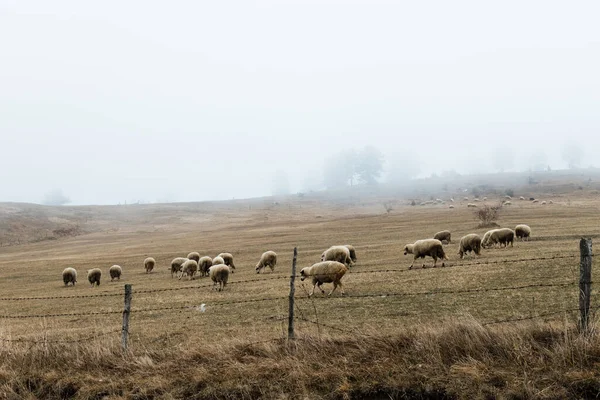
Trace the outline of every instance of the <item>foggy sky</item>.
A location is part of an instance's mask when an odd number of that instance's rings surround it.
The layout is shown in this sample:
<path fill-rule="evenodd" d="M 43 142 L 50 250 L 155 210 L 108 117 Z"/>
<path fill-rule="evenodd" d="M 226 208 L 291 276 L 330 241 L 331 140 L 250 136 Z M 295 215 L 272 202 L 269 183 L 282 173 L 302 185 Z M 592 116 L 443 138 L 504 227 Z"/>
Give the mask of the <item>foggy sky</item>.
<path fill-rule="evenodd" d="M 0 1 L 0 201 L 41 202 L 48 191 L 61 188 L 74 204 L 112 204 L 137 201 L 189 201 L 226 199 L 270 195 L 277 170 L 286 173 L 293 193 L 322 178 L 322 168 L 329 155 L 371 144 L 385 154 L 387 170 L 409 159 L 418 164 L 421 176 L 452 169 L 462 174 L 492 170 L 491 156 L 496 149 L 515 153 L 513 170 L 529 168 L 534 154 L 541 154 L 554 169 L 567 167 L 560 150 L 568 140 L 586 140 L 583 167 L 599 165 L 600 149 L 600 2 L 508 1 L 499 2 L 461 1 L 380 2 L 376 1 L 184 1 L 162 2 L 132 1 Z"/>

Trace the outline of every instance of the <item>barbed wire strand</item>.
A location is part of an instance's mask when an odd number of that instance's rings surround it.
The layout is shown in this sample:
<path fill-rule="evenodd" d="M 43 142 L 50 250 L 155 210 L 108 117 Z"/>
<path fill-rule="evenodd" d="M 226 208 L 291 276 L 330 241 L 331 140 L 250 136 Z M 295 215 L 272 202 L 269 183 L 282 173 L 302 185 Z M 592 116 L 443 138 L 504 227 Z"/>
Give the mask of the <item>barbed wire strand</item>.
<path fill-rule="evenodd" d="M 120 329 L 101 333 L 94 333 L 94 334 L 76 339 L 72 339 L 50 340 L 48 339 L 36 340 L 20 338 L 13 339 L 3 338 L 0 337 L 0 342 L 25 343 L 39 344 L 58 343 L 77 343 L 90 340 L 100 338 L 112 334 L 116 334 L 121 332 L 121 327 Z"/>

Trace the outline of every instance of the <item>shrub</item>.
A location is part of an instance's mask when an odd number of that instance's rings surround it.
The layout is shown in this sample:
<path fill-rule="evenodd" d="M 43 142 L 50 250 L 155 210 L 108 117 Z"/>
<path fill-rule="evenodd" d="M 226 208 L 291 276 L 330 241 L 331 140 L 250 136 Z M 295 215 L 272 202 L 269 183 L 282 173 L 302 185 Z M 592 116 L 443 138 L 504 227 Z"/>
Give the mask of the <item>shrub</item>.
<path fill-rule="evenodd" d="M 498 219 L 500 210 L 503 206 L 501 204 L 496 206 L 490 206 L 486 204 L 478 208 L 474 213 L 475 217 L 480 221 L 479 227 L 483 227 L 496 226 L 495 221 Z"/>

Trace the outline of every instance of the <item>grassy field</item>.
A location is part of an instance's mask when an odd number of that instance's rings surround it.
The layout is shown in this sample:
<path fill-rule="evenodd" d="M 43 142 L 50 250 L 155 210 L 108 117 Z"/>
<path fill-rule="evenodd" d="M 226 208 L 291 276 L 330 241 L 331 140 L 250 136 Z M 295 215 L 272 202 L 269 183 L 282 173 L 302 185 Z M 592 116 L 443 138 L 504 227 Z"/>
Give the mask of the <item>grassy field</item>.
<path fill-rule="evenodd" d="M 457 258 L 458 240 L 467 233 L 485 233 L 464 200 L 456 200 L 454 210 L 445 205 L 410 206 L 405 199 L 354 196 L 351 202 L 327 201 L 315 196 L 208 203 L 67 208 L 63 213 L 77 213 L 86 234 L 0 248 L 0 340 L 0 395 L 9 398 L 106 398 L 429 398 L 518 397 L 549 398 L 593 393 L 599 374 L 592 369 L 600 356 L 596 335 L 581 339 L 575 332 L 577 314 L 559 311 L 578 308 L 579 238 L 599 236 L 600 196 L 584 189 L 577 193 L 557 193 L 545 199 L 555 203 L 546 205 L 517 200 L 502 208 L 497 224 L 508 228 L 526 222 L 533 230 L 531 240 L 503 249 L 484 250 L 480 257 Z M 359 261 L 343 279 L 346 295 L 306 297 L 311 284 L 296 281 L 297 344 L 286 344 L 289 285 L 293 248 L 298 247 L 298 268 L 317 262 L 322 251 L 333 244 L 354 244 Z M 224 292 L 213 291 L 207 278 L 193 280 L 170 278 L 169 260 L 193 251 L 214 257 L 221 252 L 232 252 L 237 268 Z M 407 270 L 413 258 L 402 254 L 403 246 L 445 229 L 452 231 L 453 242 L 445 247 L 449 260 L 444 267 Z M 119 348 L 124 283 L 133 284 L 130 351 L 124 356 Z M 274 273 L 255 274 L 254 267 L 263 251 L 274 250 L 280 255 Z M 76 287 L 63 287 L 60 272 L 69 265 L 77 269 L 80 278 Z M 103 269 L 102 286 L 93 289 L 87 284 L 86 270 L 95 267 Z M 124 267 L 121 281 L 110 282 L 107 269 L 114 264 Z M 151 274 L 144 273 L 143 260 L 151 255 L 159 264 Z M 544 316 L 519 323 L 485 325 L 499 320 Z M 46 208 L 27 212 L 47 224 Z M 381 203 L 393 201 L 393 210 L 387 215 Z M 489 196 L 488 204 L 497 204 L 502 196 Z M 488 290 L 529 285 L 533 287 L 510 290 Z M 66 312 L 75 316 L 42 317 Z M 44 299 L 13 300 L 21 296 Z M 81 340 L 76 343 L 58 343 L 63 340 Z M 206 304 L 205 313 L 197 307 Z"/>

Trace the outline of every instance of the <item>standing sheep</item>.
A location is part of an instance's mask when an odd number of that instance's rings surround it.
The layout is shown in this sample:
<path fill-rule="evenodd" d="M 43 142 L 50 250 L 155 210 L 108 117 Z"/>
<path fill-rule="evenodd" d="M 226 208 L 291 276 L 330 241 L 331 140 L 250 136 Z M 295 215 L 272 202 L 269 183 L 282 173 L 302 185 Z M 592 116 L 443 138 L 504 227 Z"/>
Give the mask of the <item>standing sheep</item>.
<path fill-rule="evenodd" d="M 62 275 L 63 281 L 65 286 L 66 286 L 70 283 L 74 286 L 77 281 L 77 271 L 73 268 L 72 267 L 68 267 L 63 270 Z"/>
<path fill-rule="evenodd" d="M 338 246 L 333 246 L 323 252 L 321 256 L 321 261 L 337 261 L 347 265 L 348 266 L 352 266 L 352 261 L 349 249 L 345 246 L 337 245 Z"/>
<path fill-rule="evenodd" d="M 214 265 L 209 268 L 209 275 L 213 283 L 213 290 L 217 284 L 219 284 L 218 291 L 223 291 L 228 281 L 229 276 L 230 272 L 230 267 L 224 264 L 217 264 L 219 265 Z"/>
<path fill-rule="evenodd" d="M 335 261 L 323 261 L 304 268 L 300 272 L 302 282 L 308 277 L 312 277 L 313 288 L 309 295 L 312 296 L 317 285 L 323 294 L 326 292 L 321 287 L 323 283 L 333 283 L 333 288 L 328 295 L 329 296 L 336 290 L 339 285 L 342 295 L 344 294 L 343 287 L 341 281 L 342 277 L 348 272 L 348 267 L 342 263 Z"/>
<path fill-rule="evenodd" d="M 87 273 L 88 280 L 93 288 L 94 285 L 99 286 L 100 284 L 101 276 L 102 272 L 99 268 L 95 268 L 88 270 Z"/>
<path fill-rule="evenodd" d="M 176 274 L 180 272 L 182 268 L 182 265 L 189 259 L 181 257 L 176 257 L 178 258 L 173 259 L 171 263 L 171 275 L 172 279 L 175 273 Z"/>
<path fill-rule="evenodd" d="M 262 255 L 257 265 L 256 266 L 256 273 L 260 273 L 261 269 L 268 267 L 272 270 L 270 271 L 273 272 L 276 264 L 277 262 L 277 254 L 273 251 L 267 251 L 262 254 Z"/>
<path fill-rule="evenodd" d="M 434 259 L 434 263 L 433 267 L 436 267 L 437 259 L 442 259 L 442 267 L 446 266 L 443 261 L 448 259 L 444 252 L 443 247 L 441 241 L 434 239 L 425 239 L 423 240 L 419 240 L 412 244 L 407 244 L 404 248 L 404 255 L 411 254 L 415 255 L 413 261 L 408 269 L 412 269 L 414 262 L 417 258 L 425 258 L 426 256 L 430 256 Z M 426 267 L 424 261 L 422 267 Z"/>
<path fill-rule="evenodd" d="M 153 269 L 156 264 L 155 258 L 149 257 L 144 260 L 144 265 L 146 272 L 146 273 L 150 273 Z"/>
<path fill-rule="evenodd" d="M 477 255 L 480 255 L 481 246 L 482 238 L 477 234 L 469 234 L 464 236 L 460 239 L 459 250 L 458 254 L 462 260 L 464 256 L 467 252 L 473 252 Z"/>
<path fill-rule="evenodd" d="M 235 264 L 234 266 L 233 258 L 232 254 L 228 253 L 221 253 L 216 257 L 222 257 L 223 261 L 224 259 L 224 264 L 230 267 L 231 267 L 231 273 L 233 273 L 235 269 Z"/>
<path fill-rule="evenodd" d="M 513 244 L 515 233 L 512 229 L 508 228 L 501 228 L 499 229 L 495 229 L 490 232 L 489 236 L 484 236 L 484 240 L 482 242 L 482 247 L 487 248 L 491 247 L 497 244 L 501 247 L 507 247 L 510 242 L 512 248 Z"/>
<path fill-rule="evenodd" d="M 208 256 L 203 256 L 205 257 L 201 257 L 198 264 L 199 272 L 202 277 L 207 276 L 209 268 L 213 265 L 213 260 Z"/>
<path fill-rule="evenodd" d="M 447 230 L 442 230 L 444 231 L 437 232 L 434 236 L 433 238 L 442 241 L 447 241 L 447 243 L 451 243 L 451 232 Z"/>
<path fill-rule="evenodd" d="M 120 279 L 122 272 L 122 268 L 118 265 L 112 265 L 109 270 L 109 274 L 111 278 L 111 282 L 115 279 L 121 280 Z"/>
<path fill-rule="evenodd" d="M 212 265 L 218 265 L 225 264 L 225 262 L 223 258 L 219 256 L 218 256 L 212 259 Z"/>
<path fill-rule="evenodd" d="M 187 256 L 187 258 L 191 260 L 194 260 L 198 263 L 200 259 L 200 254 L 197 252 L 190 252 Z"/>
<path fill-rule="evenodd" d="M 182 264 L 181 275 L 180 273 L 179 280 L 185 275 L 189 276 L 189 280 L 195 279 L 194 278 L 195 273 L 198 269 L 198 263 L 193 259 L 188 259 L 187 261 Z"/>
<path fill-rule="evenodd" d="M 515 234 L 516 238 L 520 238 L 521 240 L 525 240 L 526 238 L 528 241 L 531 234 L 531 229 L 528 225 L 522 224 L 520 224 L 515 227 Z"/>
<path fill-rule="evenodd" d="M 467 206 L 467 207 L 471 208 L 472 207 L 477 207 L 477 205 L 472 203 L 468 203 Z"/>

